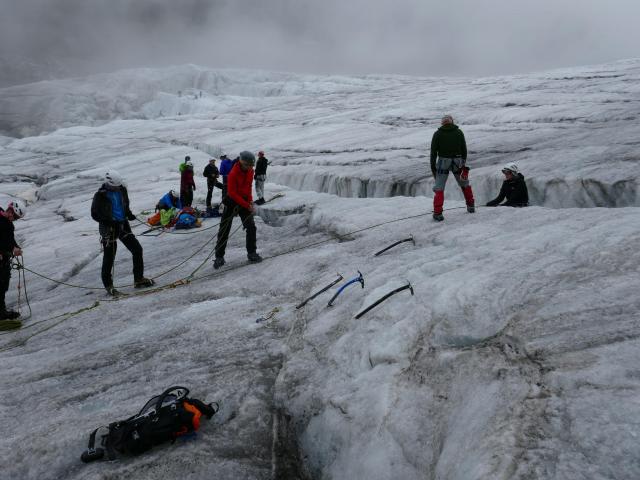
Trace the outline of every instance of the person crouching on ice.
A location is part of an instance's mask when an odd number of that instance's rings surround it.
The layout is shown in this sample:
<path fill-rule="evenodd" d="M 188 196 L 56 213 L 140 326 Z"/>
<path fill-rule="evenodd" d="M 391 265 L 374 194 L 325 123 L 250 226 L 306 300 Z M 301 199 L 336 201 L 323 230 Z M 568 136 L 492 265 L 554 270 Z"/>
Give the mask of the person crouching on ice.
<path fill-rule="evenodd" d="M 91 209 L 91 215 L 94 220 L 99 223 L 99 229 L 103 251 L 103 258 L 101 275 L 103 284 L 109 295 L 114 296 L 120 294 L 113 286 L 112 270 L 117 249 L 117 242 L 118 238 L 133 255 L 133 271 L 135 288 L 142 288 L 154 285 L 153 280 L 144 277 L 143 249 L 133 233 L 128 221 L 136 218 L 130 209 L 127 190 L 121 177 L 117 172 L 111 170 L 105 174 L 104 183 L 94 196 Z"/>
<path fill-rule="evenodd" d="M 22 251 L 16 242 L 14 234 L 14 221 L 23 217 L 25 212 L 21 202 L 10 202 L 6 210 L 0 209 L 0 320 L 10 320 L 17 319 L 20 315 L 18 312 L 6 309 L 5 300 L 5 295 L 9 288 L 11 273 L 11 260 L 13 256 L 22 256 Z"/>
<path fill-rule="evenodd" d="M 156 211 L 163 210 L 168 210 L 175 207 L 178 211 L 182 209 L 182 204 L 178 195 L 174 190 L 171 190 L 167 193 L 160 199 L 155 208 Z"/>
<path fill-rule="evenodd" d="M 516 163 L 509 163 L 501 170 L 505 177 L 499 195 L 494 199 L 489 202 L 485 205 L 491 207 L 498 206 L 525 207 L 529 205 L 528 191 L 524 176 L 520 173 Z M 506 197 L 506 203 L 501 203 Z"/>
<path fill-rule="evenodd" d="M 475 204 L 472 190 L 468 178 L 468 169 L 466 168 L 467 150 L 464 134 L 454 122 L 452 116 L 446 114 L 441 121 L 441 126 L 434 134 L 432 138 L 430 156 L 430 164 L 435 183 L 434 188 L 433 217 L 434 221 L 443 221 L 444 190 L 450 170 L 463 192 L 469 214 L 475 212 Z"/>
<path fill-rule="evenodd" d="M 240 153 L 239 159 L 229 173 L 227 181 L 227 194 L 223 201 L 225 206 L 218 233 L 215 253 L 214 270 L 222 267 L 225 263 L 224 257 L 227 243 L 234 216 L 239 215 L 246 233 L 246 241 L 247 257 L 250 262 L 261 262 L 262 258 L 256 251 L 256 228 L 253 217 L 254 209 L 252 196 L 253 170 L 255 163 L 255 156 L 250 151 L 244 151 Z"/>

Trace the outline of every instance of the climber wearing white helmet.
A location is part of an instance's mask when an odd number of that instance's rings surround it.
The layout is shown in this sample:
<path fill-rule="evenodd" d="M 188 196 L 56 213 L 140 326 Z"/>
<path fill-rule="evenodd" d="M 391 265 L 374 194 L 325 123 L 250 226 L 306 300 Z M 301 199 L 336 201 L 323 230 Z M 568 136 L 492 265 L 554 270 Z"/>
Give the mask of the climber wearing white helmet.
<path fill-rule="evenodd" d="M 117 248 L 117 242 L 119 238 L 132 254 L 133 258 L 134 285 L 137 289 L 154 285 L 153 280 L 144 277 L 143 249 L 131 230 L 128 220 L 137 219 L 130 209 L 127 190 L 121 175 L 112 169 L 104 175 L 104 183 L 94 196 L 91 209 L 92 218 L 99 223 L 99 230 L 103 247 L 102 282 L 109 294 L 115 296 L 119 293 L 113 286 L 112 270 Z"/>
<path fill-rule="evenodd" d="M 25 213 L 24 207 L 22 203 L 18 201 L 10 202 L 6 210 L 0 209 L 0 321 L 16 319 L 21 315 L 17 312 L 6 309 L 5 296 L 9 286 L 11 274 L 11 258 L 15 256 L 21 256 L 22 252 L 15 239 L 13 221 L 23 217 Z"/>
<path fill-rule="evenodd" d="M 525 207 L 529 205 L 528 191 L 524 177 L 519 171 L 518 166 L 514 163 L 509 163 L 503 167 L 502 172 L 505 176 L 499 195 L 494 199 L 488 202 L 486 206 L 500 206 Z M 506 203 L 501 203 L 506 197 Z"/>

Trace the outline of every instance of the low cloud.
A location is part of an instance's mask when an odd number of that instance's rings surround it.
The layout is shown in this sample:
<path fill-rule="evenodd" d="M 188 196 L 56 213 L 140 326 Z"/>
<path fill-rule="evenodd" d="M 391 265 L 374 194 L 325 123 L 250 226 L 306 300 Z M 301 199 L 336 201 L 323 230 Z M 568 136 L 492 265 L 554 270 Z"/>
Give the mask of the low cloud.
<path fill-rule="evenodd" d="M 256 68 L 316 73 L 394 73 L 420 75 L 487 75 L 523 72 L 565 66 L 603 62 L 636 56 L 640 38 L 635 22 L 640 16 L 640 3 L 635 0 L 602 1 L 580 0 L 521 2 L 510 0 L 453 0 L 448 2 L 425 0 L 326 0 L 315 2 L 305 0 L 0 0 L 0 58 L 26 59 L 34 64 L 53 64 L 68 74 L 80 74 L 126 67 L 195 63 L 213 67 Z"/>

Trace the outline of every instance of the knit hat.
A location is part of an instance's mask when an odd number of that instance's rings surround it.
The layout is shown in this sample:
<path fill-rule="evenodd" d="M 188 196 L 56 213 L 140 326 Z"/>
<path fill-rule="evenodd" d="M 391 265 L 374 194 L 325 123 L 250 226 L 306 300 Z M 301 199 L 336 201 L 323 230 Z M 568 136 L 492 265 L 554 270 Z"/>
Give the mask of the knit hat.
<path fill-rule="evenodd" d="M 242 161 L 250 165 L 250 166 L 254 166 L 255 164 L 255 157 L 253 153 L 248 151 L 242 151 L 239 156 L 240 161 Z"/>

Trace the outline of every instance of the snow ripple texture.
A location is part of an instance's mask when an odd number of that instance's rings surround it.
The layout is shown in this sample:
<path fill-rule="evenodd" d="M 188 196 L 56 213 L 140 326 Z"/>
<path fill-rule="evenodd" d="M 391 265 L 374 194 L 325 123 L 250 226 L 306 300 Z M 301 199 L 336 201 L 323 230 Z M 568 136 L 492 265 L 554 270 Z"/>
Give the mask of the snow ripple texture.
<path fill-rule="evenodd" d="M 0 477 L 25 479 L 288 478 L 367 479 L 639 479 L 640 360 L 638 211 L 640 60 L 528 75 L 467 80 L 388 76 L 316 77 L 261 72 L 215 71 L 193 66 L 137 70 L 0 89 L 0 205 L 15 197 L 29 202 L 28 217 L 15 223 L 27 266 L 59 281 L 99 288 L 100 255 L 97 229 L 88 212 L 103 171 L 115 168 L 127 179 L 134 212 L 152 209 L 161 194 L 179 185 L 178 162 L 190 154 L 199 175 L 210 155 L 264 149 L 271 160 L 266 197 L 282 192 L 286 196 L 262 207 L 257 220 L 259 250 L 265 258 L 311 242 L 328 240 L 314 248 L 235 269 L 178 288 L 112 302 L 102 292 L 57 286 L 27 273 L 33 316 L 22 331 L 1 335 Z M 134 414 L 149 397 L 174 384 L 191 387 L 193 396 L 222 403 L 220 413 L 203 425 L 196 440 L 158 447 L 141 457 L 84 465 L 79 460 L 91 429 Z M 445 223 L 432 224 L 427 145 L 442 113 L 453 113 L 468 138 L 473 185 L 480 205 L 498 192 L 501 164 L 516 160 L 527 178 L 534 206 L 526 209 L 481 208 L 472 216 L 463 209 L 445 211 Z M 185 259 L 216 232 L 215 228 L 199 235 L 142 237 L 147 275 L 152 277 Z M 360 269 L 367 287 L 351 286 L 327 309 L 330 291 L 296 312 L 294 305 L 336 278 L 336 271 L 351 279 Z M 245 264 L 242 230 L 230 239 L 226 260 L 231 267 Z M 356 321 L 354 314 L 409 280 L 416 296 L 403 291 Z M 116 284 L 131 284 L 131 255 L 120 247 L 116 267 Z M 195 269 L 210 251 L 206 249 L 159 283 L 177 280 Z M 52 317 L 92 305 L 97 299 L 100 304 L 47 330 Z M 374 252 L 411 234 L 416 239 L 375 258 Z M 464 206 L 451 179 L 445 208 Z M 373 224 L 424 213 L 428 215 L 348 235 Z M 197 176 L 196 205 L 204 204 L 204 179 Z M 267 323 L 254 321 L 276 307 L 281 310 Z M 7 299 L 10 306 L 17 300 L 15 277 Z"/>

